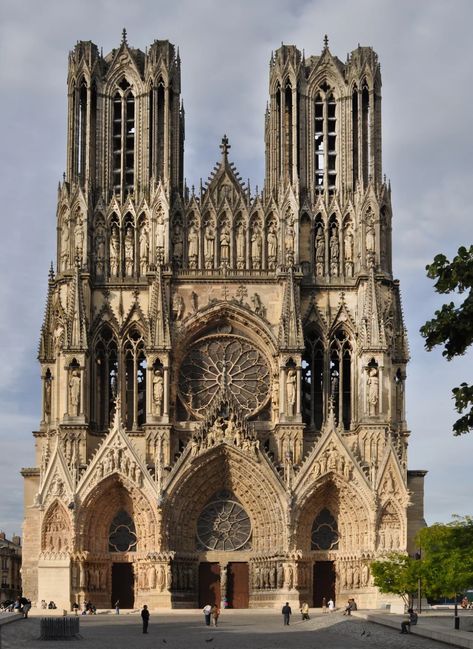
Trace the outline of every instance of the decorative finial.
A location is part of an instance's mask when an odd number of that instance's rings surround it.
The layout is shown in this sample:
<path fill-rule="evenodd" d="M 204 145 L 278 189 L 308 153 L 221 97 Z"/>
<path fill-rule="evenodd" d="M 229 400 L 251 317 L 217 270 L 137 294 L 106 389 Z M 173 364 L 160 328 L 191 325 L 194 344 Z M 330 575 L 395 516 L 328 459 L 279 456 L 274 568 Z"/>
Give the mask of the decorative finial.
<path fill-rule="evenodd" d="M 230 146 L 228 138 L 225 133 L 222 139 L 220 147 L 222 154 L 223 158 L 226 160 L 228 155 L 229 149 L 232 147 Z"/>
<path fill-rule="evenodd" d="M 49 272 L 49 279 L 50 281 L 54 280 L 54 270 L 53 261 L 51 260 Z"/>
<path fill-rule="evenodd" d="M 327 34 L 325 34 L 324 39 L 324 48 L 327 49 L 328 47 L 328 38 Z"/>
<path fill-rule="evenodd" d="M 123 28 L 122 33 L 122 44 L 128 45 L 127 44 L 127 32 L 126 28 Z"/>

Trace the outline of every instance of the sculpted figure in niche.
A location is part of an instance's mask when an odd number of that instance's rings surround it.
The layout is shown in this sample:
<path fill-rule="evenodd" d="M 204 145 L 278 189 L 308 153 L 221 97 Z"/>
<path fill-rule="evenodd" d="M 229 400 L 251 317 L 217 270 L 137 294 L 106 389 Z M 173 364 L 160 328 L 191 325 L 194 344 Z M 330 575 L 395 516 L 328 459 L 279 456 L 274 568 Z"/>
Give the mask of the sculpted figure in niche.
<path fill-rule="evenodd" d="M 351 228 L 347 228 L 345 232 L 344 243 L 345 267 L 345 275 L 349 277 L 353 276 L 354 247 L 354 243 L 353 234 Z"/>
<path fill-rule="evenodd" d="M 245 266 L 245 234 L 244 227 L 241 222 L 237 228 L 236 237 L 237 266 L 238 269 L 243 269 Z"/>
<path fill-rule="evenodd" d="M 153 398 L 154 412 L 159 418 L 162 414 L 162 410 L 164 391 L 164 380 L 162 375 L 160 371 L 156 370 L 154 373 L 153 382 Z"/>
<path fill-rule="evenodd" d="M 214 229 L 210 223 L 205 229 L 204 240 L 204 247 L 205 269 L 212 269 L 214 264 L 214 249 L 215 233 Z"/>
<path fill-rule="evenodd" d="M 140 274 L 143 275 L 147 274 L 149 259 L 149 250 L 148 229 L 145 223 L 141 228 L 140 232 L 139 241 L 140 268 Z"/>
<path fill-rule="evenodd" d="M 46 376 L 44 380 L 44 419 L 47 423 L 50 421 L 51 411 L 51 388 L 52 380 L 50 376 Z"/>
<path fill-rule="evenodd" d="M 61 258 L 62 270 L 66 270 L 69 266 L 70 260 L 70 252 L 69 248 L 70 242 L 69 223 L 67 219 L 65 219 L 62 227 L 61 234 Z"/>
<path fill-rule="evenodd" d="M 221 229 L 220 242 L 220 264 L 229 266 L 230 257 L 229 253 L 230 247 L 230 236 L 229 231 L 226 225 Z"/>
<path fill-rule="evenodd" d="M 179 224 L 175 223 L 173 231 L 173 255 L 174 259 L 178 266 L 182 266 L 183 248 L 183 239 L 182 230 Z"/>
<path fill-rule="evenodd" d="M 131 227 L 128 227 L 126 232 L 125 239 L 125 256 L 126 276 L 132 276 L 133 274 L 134 250 L 133 231 Z"/>
<path fill-rule="evenodd" d="M 331 232 L 330 241 L 330 265 L 331 273 L 334 277 L 338 275 L 339 259 L 339 250 L 338 229 L 335 227 L 333 227 Z"/>
<path fill-rule="evenodd" d="M 254 294 L 251 299 L 251 300 L 255 314 L 264 318 L 266 314 L 266 310 L 262 302 L 260 297 L 258 293 L 254 293 Z"/>
<path fill-rule="evenodd" d="M 286 261 L 288 264 L 292 264 L 294 261 L 294 228 L 293 224 L 292 219 L 289 219 L 286 224 L 285 239 Z"/>
<path fill-rule="evenodd" d="M 268 265 L 270 270 L 274 270 L 276 266 L 277 254 L 277 245 L 278 247 L 277 238 L 275 224 L 271 223 L 268 230 Z"/>
<path fill-rule="evenodd" d="M 81 381 L 80 376 L 78 370 L 74 369 L 71 374 L 69 382 L 69 414 L 72 416 L 79 416 L 80 389 L 80 385 Z"/>
<path fill-rule="evenodd" d="M 104 274 L 105 245 L 104 236 L 100 230 L 97 234 L 95 245 L 96 269 L 96 274 L 100 276 Z"/>
<path fill-rule="evenodd" d="M 286 380 L 286 386 L 287 408 L 287 416 L 294 416 L 294 408 L 296 400 L 296 371 L 292 368 L 288 370 Z"/>
<path fill-rule="evenodd" d="M 172 310 L 174 319 L 178 321 L 182 319 L 185 309 L 185 305 L 183 297 L 179 293 L 175 293 L 173 300 Z"/>
<path fill-rule="evenodd" d="M 198 234 L 196 229 L 194 225 L 192 224 L 189 230 L 188 237 L 188 252 L 189 268 L 193 269 L 197 268 L 198 258 Z"/>
<path fill-rule="evenodd" d="M 110 260 L 110 272 L 112 277 L 118 277 L 119 259 L 119 239 L 118 230 L 116 226 L 112 226 L 112 229 L 110 241 L 110 248 L 109 252 Z"/>
<path fill-rule="evenodd" d="M 251 238 L 251 251 L 252 265 L 254 269 L 260 269 L 261 267 L 262 243 L 262 239 L 259 226 L 256 222 L 253 231 Z"/>
<path fill-rule="evenodd" d="M 83 254 L 84 235 L 83 224 L 82 220 L 78 215 L 76 222 L 74 230 L 74 242 L 76 254 L 80 260 L 82 260 Z"/>
<path fill-rule="evenodd" d="M 315 256 L 316 276 L 323 276 L 324 272 L 325 254 L 325 245 L 324 232 L 322 226 L 318 226 L 315 241 Z"/>
<path fill-rule="evenodd" d="M 164 219 L 161 208 L 159 212 L 158 212 L 156 224 L 156 241 L 157 255 L 158 259 L 163 254 L 165 243 L 165 226 Z M 161 253 L 159 252 L 161 249 Z"/>
<path fill-rule="evenodd" d="M 368 372 L 367 384 L 368 390 L 368 409 L 369 415 L 375 415 L 377 414 L 379 398 L 379 384 L 378 369 L 374 367 L 371 367 Z"/>
<path fill-rule="evenodd" d="M 368 218 L 366 224 L 366 248 L 368 256 L 369 257 L 373 255 L 375 250 L 375 232 L 373 222 L 371 218 Z"/>

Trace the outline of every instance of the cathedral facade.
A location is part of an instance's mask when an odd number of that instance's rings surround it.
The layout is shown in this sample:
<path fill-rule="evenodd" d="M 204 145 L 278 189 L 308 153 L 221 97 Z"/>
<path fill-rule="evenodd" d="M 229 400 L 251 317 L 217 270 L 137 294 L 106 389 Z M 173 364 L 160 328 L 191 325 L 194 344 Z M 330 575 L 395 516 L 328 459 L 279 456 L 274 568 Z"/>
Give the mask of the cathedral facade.
<path fill-rule="evenodd" d="M 22 575 L 25 595 L 35 601 L 54 600 L 61 608 L 89 600 L 106 609 L 119 599 L 122 607 L 192 607 L 215 601 L 231 607 L 274 607 L 287 600 L 321 605 L 322 599 L 355 597 L 360 606 L 379 606 L 387 601 L 373 585 L 369 562 L 391 550 L 414 551 L 414 535 L 423 523 L 423 471 L 407 471 L 408 429 L 405 416 L 405 378 L 409 353 L 397 280 L 393 279 L 391 241 L 391 190 L 381 171 L 381 78 L 377 56 L 370 47 L 357 47 L 343 64 L 325 44 L 320 55 L 305 58 L 296 47 L 284 45 L 270 58 L 269 103 L 265 115 L 266 172 L 263 192 L 244 184 L 231 160 L 228 137 L 222 138 L 217 162 L 206 183 L 191 191 L 184 183 L 184 110 L 181 102 L 180 55 L 169 41 L 155 41 L 145 53 L 128 45 L 125 31 L 120 46 L 104 57 L 92 42 L 79 41 L 69 55 L 67 169 L 58 189 L 56 270 L 51 269 L 39 351 L 42 385 L 42 416 L 36 438 L 36 467 L 25 468 L 25 509 Z"/>

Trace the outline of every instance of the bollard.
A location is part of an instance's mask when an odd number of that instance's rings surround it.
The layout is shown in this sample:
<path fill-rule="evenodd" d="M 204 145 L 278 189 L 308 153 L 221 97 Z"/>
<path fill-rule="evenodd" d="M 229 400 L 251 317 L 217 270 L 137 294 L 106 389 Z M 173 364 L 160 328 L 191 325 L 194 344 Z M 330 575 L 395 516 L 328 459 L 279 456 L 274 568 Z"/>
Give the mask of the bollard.
<path fill-rule="evenodd" d="M 455 630 L 459 630 L 460 628 L 460 618 L 459 616 L 455 616 L 454 621 L 454 626 Z"/>

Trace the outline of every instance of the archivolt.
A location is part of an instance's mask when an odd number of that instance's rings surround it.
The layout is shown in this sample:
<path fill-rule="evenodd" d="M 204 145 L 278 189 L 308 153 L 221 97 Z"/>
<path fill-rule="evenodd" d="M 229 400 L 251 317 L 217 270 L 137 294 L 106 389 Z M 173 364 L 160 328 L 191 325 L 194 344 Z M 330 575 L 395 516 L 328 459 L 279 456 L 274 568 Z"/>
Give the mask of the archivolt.
<path fill-rule="evenodd" d="M 272 474 L 269 466 L 258 462 L 242 452 L 223 445 L 201 456 L 187 466 L 184 475 L 178 477 L 173 483 L 164 507 L 163 516 L 163 526 L 170 549 L 190 552 L 196 549 L 196 524 L 201 511 L 214 493 L 224 489 L 233 492 L 250 517 L 252 526 L 252 550 L 267 552 L 285 543 L 284 510 L 284 491 L 276 476 Z"/>

